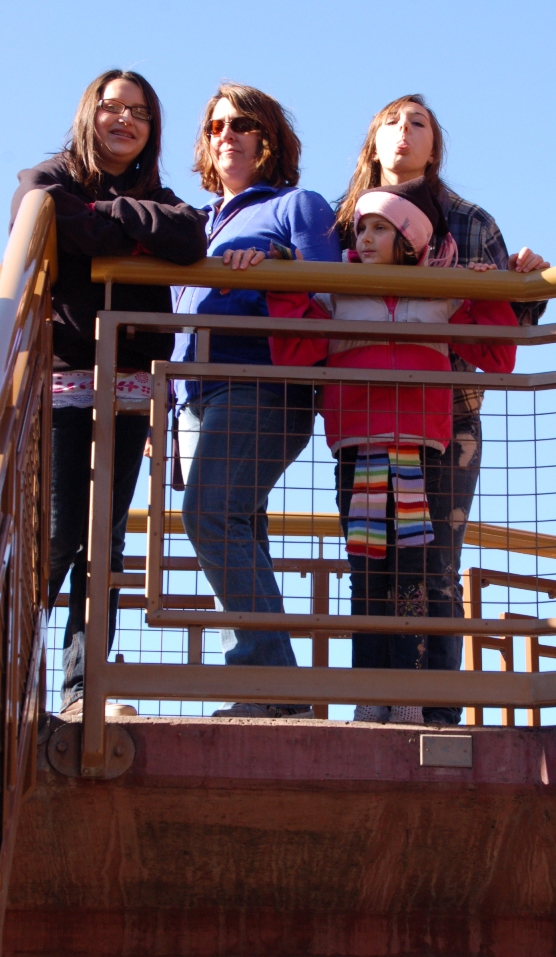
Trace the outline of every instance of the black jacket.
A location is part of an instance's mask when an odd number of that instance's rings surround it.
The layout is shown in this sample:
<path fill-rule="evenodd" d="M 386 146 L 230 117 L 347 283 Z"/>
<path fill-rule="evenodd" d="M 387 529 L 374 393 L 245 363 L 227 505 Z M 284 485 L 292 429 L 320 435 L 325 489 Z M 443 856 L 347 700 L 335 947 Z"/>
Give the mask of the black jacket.
<path fill-rule="evenodd" d="M 19 172 L 20 185 L 13 198 L 11 214 L 12 224 L 25 193 L 36 188 L 46 189 L 55 201 L 59 275 L 53 290 L 54 330 L 54 370 L 93 369 L 95 353 L 95 316 L 104 306 L 104 285 L 91 282 L 91 258 L 98 256 L 128 256 L 138 250 L 145 250 L 155 256 L 183 265 L 191 264 L 206 254 L 205 213 L 183 203 L 170 189 L 159 187 L 146 199 L 136 200 L 124 195 L 131 185 L 128 172 L 116 177 L 105 173 L 100 188 L 94 196 L 72 178 L 68 170 L 65 153 L 60 153 L 32 168 Z M 173 346 L 173 336 L 164 334 L 137 333 L 133 339 L 125 338 L 125 330 L 119 338 L 118 363 L 119 368 L 149 370 L 152 359 L 169 359 Z M 161 286 L 114 285 L 111 308 L 118 310 L 167 313 L 172 311 L 169 287 Z"/>

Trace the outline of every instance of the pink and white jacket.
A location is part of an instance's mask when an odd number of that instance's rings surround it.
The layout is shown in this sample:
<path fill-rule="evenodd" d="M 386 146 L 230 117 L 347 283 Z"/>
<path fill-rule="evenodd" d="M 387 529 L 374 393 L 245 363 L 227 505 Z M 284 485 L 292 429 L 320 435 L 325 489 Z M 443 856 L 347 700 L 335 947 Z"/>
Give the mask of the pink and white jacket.
<path fill-rule="evenodd" d="M 340 447 L 373 443 L 403 442 L 431 446 L 444 452 L 452 436 L 452 389 L 431 387 L 349 383 L 324 385 L 321 412 L 324 418 L 327 442 L 334 455 Z M 481 301 L 405 299 L 398 298 L 318 294 L 311 299 L 305 293 L 267 293 L 269 315 L 278 317 L 376 321 L 386 323 L 399 322 L 443 323 L 518 326 L 515 314 L 508 303 Z M 349 368 L 451 371 L 448 345 L 443 343 L 403 343 L 349 340 L 270 338 L 270 346 L 273 363 L 277 365 L 312 365 L 325 359 L 328 367 Z M 487 372 L 511 373 L 515 365 L 516 347 L 512 345 L 453 344 L 450 348 L 467 361 Z"/>

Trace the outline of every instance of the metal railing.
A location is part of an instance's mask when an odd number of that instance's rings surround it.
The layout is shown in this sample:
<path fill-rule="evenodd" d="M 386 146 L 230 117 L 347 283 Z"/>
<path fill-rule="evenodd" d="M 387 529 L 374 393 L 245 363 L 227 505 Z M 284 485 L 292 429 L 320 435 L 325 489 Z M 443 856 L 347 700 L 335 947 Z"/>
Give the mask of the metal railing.
<path fill-rule="evenodd" d="M 460 298 L 505 301 L 532 301 L 556 298 L 556 267 L 528 274 L 500 271 L 491 271 L 481 274 L 471 271 L 408 266 L 389 266 L 320 262 L 295 262 L 266 260 L 253 269 L 235 275 L 218 257 L 209 257 L 191 266 L 183 267 L 149 257 L 134 257 L 126 258 L 107 257 L 94 259 L 91 273 L 94 283 L 150 284 L 228 288 L 261 289 L 276 291 L 318 291 L 360 295 L 394 295 L 418 298 Z M 518 341 L 523 342 L 538 329 L 521 330 Z M 274 328 L 272 319 L 267 328 Z M 260 328 L 266 327 L 262 320 Z"/>
<path fill-rule="evenodd" d="M 95 422 L 95 463 L 90 534 L 90 578 L 82 769 L 88 775 L 103 774 L 104 701 L 108 695 L 132 698 L 313 702 L 318 707 L 330 702 L 453 705 L 537 707 L 556 703 L 556 674 L 376 671 L 326 667 L 324 647 L 329 636 L 369 631 L 456 635 L 462 631 L 461 618 L 408 619 L 331 614 L 314 606 L 311 614 L 282 613 L 269 618 L 255 612 L 222 612 L 164 594 L 162 580 L 167 556 L 164 551 L 165 493 L 168 484 L 167 389 L 169 378 L 305 382 L 315 386 L 338 380 L 367 384 L 374 382 L 511 391 L 552 390 L 556 385 L 554 374 L 514 375 L 421 372 L 403 373 L 354 369 L 294 368 L 217 364 L 208 362 L 210 333 L 315 336 L 381 341 L 385 332 L 372 323 L 342 323 L 246 317 L 191 316 L 185 328 L 183 316 L 102 312 L 98 316 Z M 113 426 L 118 403 L 114 393 L 117 329 L 124 324 L 132 336 L 135 329 L 197 332 L 197 361 L 193 363 L 153 363 L 151 418 L 153 446 L 146 579 L 147 624 L 157 627 L 181 627 L 189 630 L 188 666 L 106 661 L 106 629 L 109 587 L 124 584 L 108 573 Z M 192 267 L 178 267 L 138 257 L 132 260 L 95 260 L 92 272 L 94 280 L 105 282 L 108 311 L 112 282 L 165 283 L 224 287 L 337 291 L 355 293 L 526 300 L 556 296 L 556 269 L 529 276 L 499 273 L 476 275 L 462 271 L 416 269 L 412 267 L 367 267 L 322 263 L 264 263 L 259 270 L 235 275 L 215 260 L 206 260 Z M 203 629 L 270 628 L 314 636 L 316 667 L 305 669 L 248 667 L 210 668 L 200 664 Z M 530 345 L 555 342 L 556 325 L 525 329 L 457 326 L 426 328 L 414 323 L 388 329 L 390 341 L 509 342 Z M 517 621 L 470 618 L 464 628 L 471 636 L 519 635 L 524 629 Z M 548 618 L 529 623 L 533 635 L 556 635 L 556 620 Z M 554 540 L 536 533 L 524 543 L 537 555 L 546 547 L 554 551 Z M 493 525 L 490 533 L 507 549 L 507 529 Z M 480 541 L 490 532 L 480 523 L 469 530 Z"/>
<path fill-rule="evenodd" d="M 189 631 L 190 650 L 188 667 L 106 661 L 108 590 L 126 583 L 109 572 L 112 465 L 115 414 L 125 414 L 115 395 L 116 342 L 118 326 L 168 331 L 184 328 L 184 316 L 110 312 L 111 283 L 121 282 L 311 290 L 438 297 L 526 300 L 556 297 L 556 269 L 526 276 L 491 272 L 481 276 L 459 271 L 311 263 L 265 263 L 249 274 L 234 275 L 213 258 L 191 267 L 176 267 L 143 256 L 128 260 L 96 260 L 92 278 L 106 283 L 106 309 L 98 318 L 93 482 L 90 539 L 86 677 L 82 770 L 91 776 L 104 773 L 104 702 L 107 696 L 312 702 L 322 708 L 329 702 L 380 702 L 537 708 L 556 703 L 556 676 L 549 674 L 378 671 L 327 668 L 327 637 L 371 630 L 429 634 L 459 634 L 462 628 L 461 618 L 409 619 L 329 614 L 326 577 L 331 569 L 322 556 L 308 558 L 310 566 L 286 557 L 283 565 L 314 576 L 311 614 L 286 612 L 272 618 L 272 625 L 313 637 L 314 669 L 210 668 L 199 664 L 202 629 L 269 627 L 256 612 L 225 613 L 197 601 L 197 607 L 172 606 L 162 586 L 167 478 L 166 381 L 171 377 L 242 379 L 320 384 L 339 380 L 369 384 L 377 381 L 417 386 L 472 387 L 505 392 L 554 390 L 554 374 L 520 375 L 412 373 L 219 365 L 208 362 L 211 331 L 257 336 L 271 333 L 377 340 L 385 333 L 368 323 L 342 323 L 217 316 L 192 317 L 188 329 L 198 335 L 197 363 L 154 363 L 152 397 L 153 453 L 145 602 L 149 625 L 179 625 Z M 45 253 L 54 262 L 52 204 L 40 190 L 25 199 L 1 272 L 8 306 L 1 314 L 2 338 L 0 394 L 5 444 L 2 455 L 4 567 L 11 583 L 4 606 L 4 633 L 18 648 L 6 654 L 6 668 L 11 668 L 6 701 L 12 737 L 6 747 L 6 785 L 13 787 L 21 761 L 15 758 L 21 729 L 33 726 L 21 720 L 21 702 L 36 715 L 36 696 L 21 693 L 26 681 L 36 684 L 40 643 L 43 634 L 46 573 L 48 446 L 41 440 L 48 423 L 48 282 L 56 270 L 44 263 Z M 422 326 L 408 325 L 388 329 L 389 341 L 515 342 L 527 346 L 555 342 L 556 326 L 510 329 L 448 326 L 424 330 Z M 507 552 L 512 541 L 522 553 L 550 557 L 556 554 L 552 535 L 507 527 L 482 521 L 468 526 L 468 539 L 485 548 L 488 539 Z M 474 641 L 524 634 L 523 620 L 491 619 L 476 615 L 465 620 L 465 630 Z M 537 617 L 526 622 L 530 639 L 556 634 L 556 620 Z M 314 513 L 298 519 L 314 538 L 320 518 Z M 337 556 L 335 573 L 347 571 L 344 556 Z M 25 521 L 18 537 L 13 530 L 20 518 Z M 337 519 L 331 516 L 328 521 L 337 535 Z M 17 554 L 21 572 L 14 583 Z"/>
<path fill-rule="evenodd" d="M 499 652 L 502 672 L 514 672 L 515 652 L 515 639 L 522 636 L 525 646 L 525 672 L 532 674 L 539 674 L 541 659 L 556 659 L 556 647 L 539 643 L 539 635 L 529 632 L 530 623 L 535 621 L 535 616 L 504 611 L 499 614 L 502 621 L 515 620 L 522 623 L 519 634 L 480 636 L 472 634 L 465 636 L 465 668 L 470 671 L 480 671 L 483 667 L 483 651 L 488 650 Z M 477 618 L 482 616 L 482 590 L 491 585 L 546 594 L 551 599 L 556 598 L 556 582 L 549 579 L 473 567 L 464 571 L 463 580 L 464 604 L 466 617 Z M 467 723 L 476 726 L 483 726 L 483 707 L 467 708 Z M 538 727 L 541 723 L 540 707 L 530 707 L 526 709 L 528 727 Z M 515 727 L 515 707 L 502 707 L 502 726 Z"/>
<path fill-rule="evenodd" d="M 5 251 L 0 278 L 0 667 L 1 671 L 0 722 L 1 776 L 0 924 L 3 920 L 20 806 L 35 781 L 37 731 L 39 710 L 44 710 L 45 674 L 44 654 L 47 626 L 47 605 L 50 486 L 51 304 L 50 283 L 56 279 L 57 259 L 53 200 L 42 190 L 26 194 Z"/>
<path fill-rule="evenodd" d="M 284 543 L 305 538 L 316 553 L 280 556 L 274 563 L 279 573 L 311 576 L 310 610 L 274 616 L 272 622 L 313 640 L 313 668 L 210 667 L 200 663 L 202 630 L 270 625 L 254 613 L 218 613 L 209 594 L 172 594 L 165 585 L 164 570 L 202 575 L 193 554 L 170 555 L 166 546 L 173 536 L 183 537 L 180 513 L 168 511 L 167 379 L 175 376 L 322 383 L 333 381 L 409 383 L 408 376 L 353 370 L 220 366 L 208 362 L 210 332 L 224 330 L 239 334 L 282 334 L 379 339 L 380 331 L 368 324 L 341 324 L 226 317 L 192 316 L 189 330 L 198 332 L 198 362 L 189 364 L 155 363 L 152 404 L 153 444 L 152 490 L 147 523 L 144 515 L 130 514 L 129 531 L 149 531 L 149 555 L 127 559 L 124 576 L 110 575 L 111 500 L 114 418 L 126 411 L 115 395 L 117 326 L 172 331 L 184 328 L 184 316 L 126 314 L 110 312 L 110 283 L 123 282 L 334 291 L 438 297 L 525 300 L 556 297 L 556 269 L 527 276 L 497 273 L 478 276 L 459 271 L 318 264 L 267 263 L 248 275 L 235 276 L 214 259 L 184 269 L 138 256 L 132 260 L 96 261 L 92 275 L 107 283 L 106 310 L 98 316 L 95 416 L 82 772 L 92 777 L 105 773 L 104 701 L 109 696 L 180 699 L 313 702 L 321 715 L 328 702 L 463 705 L 473 708 L 472 721 L 481 723 L 483 707 L 503 707 L 503 724 L 513 725 L 516 707 L 527 709 L 531 726 L 539 723 L 539 708 L 556 705 L 556 672 L 539 672 L 541 657 L 556 658 L 555 646 L 538 640 L 556 637 L 556 618 L 539 614 L 545 606 L 538 596 L 555 597 L 556 584 L 545 564 L 556 559 L 556 535 L 547 532 L 554 513 L 548 496 L 548 513 L 530 528 L 512 528 L 509 522 L 481 516 L 467 525 L 467 544 L 491 555 L 519 555 L 532 560 L 532 573 L 472 566 L 465 577 L 467 672 L 418 672 L 327 667 L 329 636 L 376 629 L 427 634 L 462 633 L 462 619 L 399 619 L 331 614 L 331 577 L 349 571 L 341 549 L 338 516 L 313 510 L 292 516 L 286 509 L 271 516 L 270 533 Z M 50 285 L 57 275 L 53 201 L 43 190 L 25 196 L 7 247 L 0 276 L 0 708 L 1 723 L 0 923 L 4 915 L 20 805 L 33 786 L 39 711 L 44 709 L 44 651 L 47 628 L 50 439 L 51 317 Z M 106 661 L 109 587 L 136 588 L 133 603 L 142 603 L 152 626 L 180 624 L 188 633 L 187 665 L 140 664 Z M 553 343 L 556 337 L 556 325 L 522 329 L 437 327 L 432 331 L 409 325 L 388 330 L 389 341 L 508 341 L 526 345 Z M 457 374 L 411 373 L 411 385 L 487 388 L 493 394 L 556 395 L 556 374 L 498 376 Z M 537 616 L 505 608 L 498 618 L 488 616 L 483 588 L 536 594 Z M 502 653 L 503 673 L 481 672 L 483 648 Z M 525 637 L 527 672 L 513 672 L 515 640 Z M 335 558 L 326 552 L 331 542 L 337 543 Z M 544 493 L 535 487 L 535 502 Z M 541 473 L 536 458 L 533 473 Z M 514 467 L 506 463 L 504 476 Z"/>
<path fill-rule="evenodd" d="M 337 597 L 333 583 L 351 572 L 348 561 L 339 557 L 325 557 L 331 542 L 342 540 L 342 531 L 337 513 L 297 513 L 268 512 L 268 533 L 271 540 L 288 541 L 298 552 L 300 542 L 312 541 L 316 557 L 290 556 L 273 558 L 274 572 L 285 580 L 295 575 L 311 580 L 305 595 L 314 612 L 326 612 Z M 126 590 L 119 600 L 120 614 L 113 657 L 117 660 L 156 652 L 161 661 L 166 657 L 178 658 L 181 664 L 189 663 L 187 629 L 165 630 L 169 637 L 178 640 L 168 642 L 173 651 L 164 648 L 164 642 L 148 641 L 133 612 L 146 609 L 145 584 L 146 554 L 125 555 L 125 573 L 112 576 L 112 583 Z M 550 560 L 556 558 L 556 536 L 470 521 L 467 526 L 464 544 L 467 550 L 506 552 L 514 555 L 537 556 L 540 548 L 544 557 Z M 466 618 L 482 618 L 481 590 L 490 584 L 512 591 L 515 598 L 520 591 L 546 594 L 549 599 L 556 599 L 556 580 L 473 566 L 462 573 Z M 499 651 L 503 671 L 514 671 L 514 636 L 467 636 L 465 640 L 465 669 L 483 671 L 483 650 Z M 214 596 L 190 587 L 185 583 L 179 593 L 165 596 L 166 607 L 177 609 L 215 609 Z M 556 647 L 540 644 L 537 636 L 524 635 L 526 672 L 538 672 L 541 658 L 556 658 Z M 163 570 L 197 576 L 203 572 L 197 558 L 191 555 L 164 557 Z M 313 634 L 312 639 L 312 666 L 328 667 L 329 662 L 329 638 L 323 634 Z M 148 528 L 148 510 L 137 508 L 130 511 L 127 527 L 128 536 L 146 535 Z M 183 536 L 183 522 L 181 510 L 165 511 L 163 533 L 167 536 Z M 196 652 L 199 663 L 221 661 L 216 634 L 211 642 L 204 640 L 202 649 L 197 644 Z M 483 724 L 483 709 L 467 707 L 465 719 L 467 725 Z M 515 708 L 502 708 L 502 726 L 515 727 Z M 529 726 L 540 725 L 540 709 L 527 709 L 526 720 Z M 195 702 L 181 701 L 179 714 L 196 715 Z M 501 611 L 499 616 L 531 620 L 534 616 Z M 316 717 L 328 718 L 328 706 L 314 705 Z M 164 702 L 158 702 L 158 710 L 144 713 L 174 714 Z M 68 594 L 61 593 L 56 603 L 57 608 L 68 608 Z M 49 690 L 52 696 L 56 694 L 56 679 L 51 671 Z M 299 595 L 287 594 L 283 583 L 284 597 L 299 600 Z M 294 633 L 294 638 L 309 637 L 311 633 L 306 629 L 307 634 Z M 152 629 L 148 634 L 155 638 L 156 632 Z M 60 627 L 56 621 L 54 632 Z"/>

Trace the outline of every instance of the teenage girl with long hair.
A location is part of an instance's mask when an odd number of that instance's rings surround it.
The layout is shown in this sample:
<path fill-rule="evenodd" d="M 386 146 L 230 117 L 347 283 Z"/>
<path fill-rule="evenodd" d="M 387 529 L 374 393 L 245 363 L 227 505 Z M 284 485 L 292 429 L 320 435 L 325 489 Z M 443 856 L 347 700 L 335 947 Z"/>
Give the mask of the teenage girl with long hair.
<path fill-rule="evenodd" d="M 186 266 L 206 254 L 205 214 L 190 207 L 161 184 L 159 165 L 161 146 L 161 107 L 155 91 L 143 76 L 131 71 L 111 70 L 94 79 L 81 97 L 68 143 L 60 153 L 19 174 L 20 184 L 12 203 L 12 222 L 25 192 L 38 188 L 46 190 L 55 202 L 59 273 L 53 292 L 53 372 L 52 495 L 49 602 L 52 609 L 67 573 L 71 569 L 69 608 L 63 651 L 62 712 L 78 715 L 82 710 L 85 638 L 86 565 L 92 426 L 95 316 L 103 308 L 104 286 L 91 283 L 91 257 L 148 253 Z M 118 416 L 116 421 L 112 529 L 111 571 L 123 571 L 123 553 L 127 515 L 137 480 L 148 430 L 148 419 L 143 416 Z M 173 342 L 172 336 L 138 332 L 131 340 L 122 335 L 118 347 L 118 389 L 128 395 L 149 395 L 149 372 L 152 359 L 169 359 Z M 171 313 L 170 289 L 166 287 L 120 285 L 113 289 L 112 309 Z M 109 650 L 115 633 L 118 593 L 114 588 L 110 594 Z M 135 713 L 131 706 L 107 705 L 109 714 Z"/>
<path fill-rule="evenodd" d="M 384 185 L 400 184 L 419 176 L 425 177 L 442 210 L 449 230 L 457 246 L 459 264 L 465 266 L 481 263 L 524 273 L 550 265 L 526 247 L 510 256 L 494 218 L 483 209 L 467 201 L 448 187 L 441 177 L 445 150 L 442 129 L 433 111 L 420 94 L 401 96 L 388 104 L 375 115 L 369 127 L 349 186 L 338 207 L 337 222 L 345 250 L 353 245 L 353 223 L 355 206 L 362 191 Z M 459 570 L 463 543 L 481 463 L 481 433 L 480 410 L 483 393 L 477 389 L 454 389 L 453 435 L 440 464 L 440 483 L 438 492 L 430 496 L 431 512 L 436 520 L 435 547 L 429 553 L 429 616 L 434 617 L 464 617 L 463 597 Z M 437 670 L 457 670 L 461 667 L 462 636 L 438 635 L 429 638 L 429 668 Z M 546 307 L 546 302 L 511 303 L 519 325 L 537 324 Z M 428 719 L 447 724 L 458 724 L 461 714 L 460 708 L 430 708 L 424 710 Z M 450 360 L 454 371 L 473 371 L 474 366 L 450 349 Z M 432 238 L 433 249 L 437 249 L 443 239 L 436 234 Z"/>

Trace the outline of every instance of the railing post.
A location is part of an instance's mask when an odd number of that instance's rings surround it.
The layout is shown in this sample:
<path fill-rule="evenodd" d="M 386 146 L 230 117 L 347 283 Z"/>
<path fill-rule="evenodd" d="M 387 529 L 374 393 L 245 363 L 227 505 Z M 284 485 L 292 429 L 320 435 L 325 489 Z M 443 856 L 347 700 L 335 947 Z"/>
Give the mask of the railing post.
<path fill-rule="evenodd" d="M 82 774 L 92 777 L 102 775 L 104 766 L 105 734 L 105 696 L 102 685 L 102 673 L 106 669 L 111 555 L 112 503 L 115 421 L 115 388 L 117 341 L 117 324 L 111 314 L 101 313 L 97 318 L 96 336 L 97 337 L 93 420 L 92 475 L 90 501 L 88 554 L 88 585 L 86 611 L 86 644 L 84 690 Z"/>
<path fill-rule="evenodd" d="M 539 673 L 539 668 L 540 649 L 538 636 L 530 635 L 525 635 L 526 667 L 526 672 L 531 673 Z M 540 708 L 531 708 L 527 710 L 527 718 L 528 726 L 533 727 L 540 727 L 541 721 Z M 506 620 L 536 620 L 535 616 L 531 616 L 518 613 L 507 612 L 500 615 L 501 619 Z M 512 649 L 513 647 L 513 638 L 507 636 L 505 641 L 512 641 Z M 511 670 L 503 667 L 502 670 Z M 512 671 L 513 669 L 513 656 L 512 658 Z"/>
<path fill-rule="evenodd" d="M 188 664 L 192 665 L 195 664 L 199 665 L 202 664 L 202 643 L 203 629 L 200 627 L 190 626 L 188 629 Z"/>
<path fill-rule="evenodd" d="M 500 645 L 501 667 L 502 672 L 514 672 L 514 640 L 513 636 L 505 636 L 498 639 Z M 515 707 L 502 707 L 502 727 L 515 727 Z M 504 613 L 499 617 L 504 618 Z"/>
<path fill-rule="evenodd" d="M 539 641 L 538 636 L 530 635 L 525 635 L 526 662 L 526 671 L 530 673 L 539 673 Z M 529 727 L 540 727 L 541 721 L 540 708 L 527 709 L 527 722 Z"/>
<path fill-rule="evenodd" d="M 149 503 L 147 523 L 147 544 L 145 589 L 147 610 L 147 614 L 161 605 L 163 585 L 163 568 L 165 521 L 166 444 L 167 406 L 167 380 L 165 374 L 157 371 L 158 363 L 154 362 L 151 380 L 151 411 L 150 415 L 151 435 L 151 454 L 149 488 Z"/>
<path fill-rule="evenodd" d="M 325 565 L 312 573 L 311 580 L 312 595 L 311 610 L 313 614 L 329 614 L 329 571 Z M 329 638 L 328 634 L 312 633 L 312 667 L 329 667 Z M 316 717 L 322 719 L 328 719 L 328 704 L 324 705 L 314 705 L 313 709 Z M 318 542 L 319 552 L 319 561 L 323 561 L 323 536 L 319 536 Z"/>
<path fill-rule="evenodd" d="M 506 636 L 503 640 L 503 649 L 501 649 L 501 670 L 504 672 L 514 672 L 514 641 L 513 636 Z M 515 709 L 511 707 L 502 708 L 502 726 L 507 727 L 515 727 Z"/>
<path fill-rule="evenodd" d="M 463 585 L 464 613 L 466 618 L 478 619 L 482 618 L 482 602 L 481 591 L 482 587 L 481 572 L 480 568 L 471 568 L 463 572 Z M 464 635 L 465 665 L 466 670 L 482 670 L 482 642 L 480 636 L 470 635 Z M 483 707 L 468 707 L 466 709 L 466 722 L 468 725 L 483 726 Z"/>

